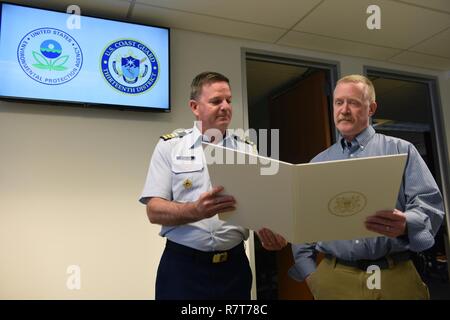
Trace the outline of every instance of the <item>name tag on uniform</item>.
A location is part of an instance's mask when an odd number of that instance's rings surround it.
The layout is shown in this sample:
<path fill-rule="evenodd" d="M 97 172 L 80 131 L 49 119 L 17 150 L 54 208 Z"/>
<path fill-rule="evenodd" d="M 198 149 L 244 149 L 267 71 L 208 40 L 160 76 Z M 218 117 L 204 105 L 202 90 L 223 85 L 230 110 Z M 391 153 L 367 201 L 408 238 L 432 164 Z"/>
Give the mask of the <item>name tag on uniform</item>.
<path fill-rule="evenodd" d="M 191 155 L 193 156 L 176 156 L 176 160 L 189 160 L 187 161 L 195 160 L 195 156 Z"/>

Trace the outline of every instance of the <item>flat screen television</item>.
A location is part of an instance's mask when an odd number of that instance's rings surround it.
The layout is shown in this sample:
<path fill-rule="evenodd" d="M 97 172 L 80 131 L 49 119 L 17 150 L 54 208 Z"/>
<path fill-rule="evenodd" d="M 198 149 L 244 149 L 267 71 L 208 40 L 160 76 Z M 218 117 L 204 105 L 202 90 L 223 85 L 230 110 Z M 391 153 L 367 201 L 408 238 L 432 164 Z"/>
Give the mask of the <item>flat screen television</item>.
<path fill-rule="evenodd" d="M 79 24 L 70 23 L 74 19 L 70 14 L 4 3 L 0 3 L 0 97 L 8 99 L 18 99 L 74 103 L 86 106 L 109 107 L 124 109 L 170 111 L 170 78 L 169 58 L 170 30 L 165 28 L 84 16 L 80 16 Z"/>

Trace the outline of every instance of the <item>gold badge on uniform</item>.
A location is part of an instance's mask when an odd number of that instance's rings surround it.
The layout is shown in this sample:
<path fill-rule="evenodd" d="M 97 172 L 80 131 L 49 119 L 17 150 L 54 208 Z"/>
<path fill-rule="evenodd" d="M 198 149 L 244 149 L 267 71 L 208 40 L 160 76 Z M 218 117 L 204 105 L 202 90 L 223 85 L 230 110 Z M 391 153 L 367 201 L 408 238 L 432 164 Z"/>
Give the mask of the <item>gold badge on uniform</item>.
<path fill-rule="evenodd" d="M 192 181 L 190 179 L 186 179 L 183 183 L 184 188 L 186 189 L 190 189 L 192 186 Z"/>

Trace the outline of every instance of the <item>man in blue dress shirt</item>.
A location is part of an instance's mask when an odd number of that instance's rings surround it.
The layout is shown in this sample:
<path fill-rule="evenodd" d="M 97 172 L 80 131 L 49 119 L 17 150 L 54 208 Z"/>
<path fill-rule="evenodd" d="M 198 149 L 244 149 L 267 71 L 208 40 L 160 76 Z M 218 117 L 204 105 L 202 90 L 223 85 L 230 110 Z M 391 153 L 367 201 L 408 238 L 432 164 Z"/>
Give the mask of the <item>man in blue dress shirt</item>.
<path fill-rule="evenodd" d="M 232 118 L 231 91 L 228 78 L 216 72 L 204 72 L 194 77 L 191 87 L 190 107 L 197 121 L 192 129 L 175 131 L 161 137 L 153 153 L 144 189 L 140 201 L 147 206 L 147 214 L 151 222 L 162 225 L 160 235 L 167 238 L 166 246 L 158 268 L 156 282 L 156 299 L 250 299 L 252 275 L 243 242 L 249 235 L 249 231 L 242 227 L 231 225 L 218 219 L 217 213 L 232 209 L 236 203 L 233 197 L 221 194 L 223 188 L 219 186 L 212 187 L 210 181 L 203 154 L 202 141 L 221 144 L 227 147 L 250 153 L 254 152 L 252 143 L 226 131 Z M 264 247 L 269 250 L 278 250 L 286 245 L 286 241 L 280 236 L 267 229 L 262 229 L 258 233 Z"/>
<path fill-rule="evenodd" d="M 289 271 L 290 276 L 299 281 L 305 280 L 316 299 L 429 299 L 428 288 L 422 281 L 409 257 L 409 251 L 420 252 L 433 246 L 435 236 L 443 220 L 444 212 L 442 196 L 430 172 L 415 147 L 407 141 L 377 133 L 369 123 L 369 119 L 376 112 L 375 91 L 370 79 L 359 75 L 351 75 L 338 80 L 334 93 L 334 122 L 341 136 L 336 143 L 310 161 L 314 162 L 407 153 L 408 157 L 396 206 L 391 210 L 379 211 L 368 217 L 365 223 L 367 229 L 378 233 L 383 236 L 371 238 L 302 244 L 292 245 L 295 264 Z M 316 267 L 316 252 L 324 252 L 325 258 Z"/>

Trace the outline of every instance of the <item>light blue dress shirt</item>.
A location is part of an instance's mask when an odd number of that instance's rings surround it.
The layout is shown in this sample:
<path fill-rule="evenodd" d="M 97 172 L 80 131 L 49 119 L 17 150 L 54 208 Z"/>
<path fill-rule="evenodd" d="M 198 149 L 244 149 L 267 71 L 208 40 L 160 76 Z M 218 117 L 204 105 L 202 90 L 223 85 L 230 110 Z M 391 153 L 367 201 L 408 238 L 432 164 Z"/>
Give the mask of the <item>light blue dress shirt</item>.
<path fill-rule="evenodd" d="M 203 137 L 198 128 L 195 126 L 179 136 L 166 140 L 161 139 L 156 146 L 152 157 L 143 191 L 140 198 L 140 202 L 146 204 L 150 197 L 157 197 L 182 203 L 196 201 L 202 193 L 211 190 L 211 184 L 204 158 L 202 144 Z M 162 226 L 160 235 L 180 244 L 203 251 L 224 251 L 232 248 L 248 238 L 249 234 L 248 230 L 222 221 L 216 216 L 188 224 L 173 226 Z M 227 147 L 250 153 L 254 152 L 252 146 L 236 136 L 227 133 L 221 144 Z M 191 184 L 186 184 L 187 180 Z"/>
<path fill-rule="evenodd" d="M 396 208 L 406 214 L 407 235 L 395 238 L 390 238 L 384 236 L 354 240 L 344 240 L 303 244 L 293 244 L 292 248 L 295 264 L 289 271 L 289 275 L 295 279 L 302 281 L 312 272 L 316 270 L 316 255 L 317 251 L 332 255 L 341 259 L 353 261 L 363 259 L 369 259 L 374 260 L 392 253 L 410 250 L 416 252 L 425 250 L 433 246 L 435 236 L 442 222 L 444 214 L 443 199 L 435 181 L 416 148 L 410 143 L 404 140 L 376 133 L 371 125 L 356 137 L 350 144 L 345 139 L 341 138 L 333 145 L 312 159 L 311 162 L 320 162 L 324 161 L 398 154 L 407 153 L 407 161 L 397 201 Z"/>

